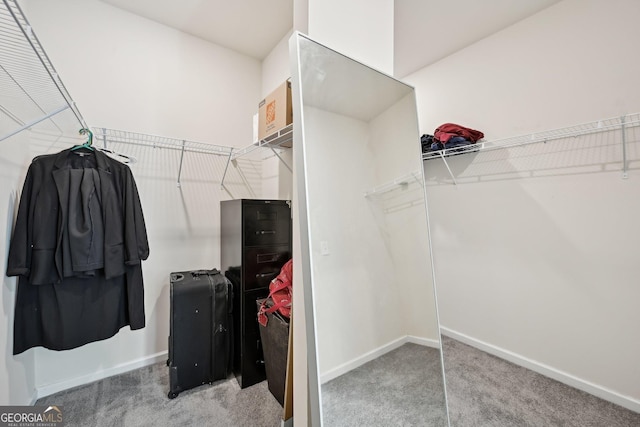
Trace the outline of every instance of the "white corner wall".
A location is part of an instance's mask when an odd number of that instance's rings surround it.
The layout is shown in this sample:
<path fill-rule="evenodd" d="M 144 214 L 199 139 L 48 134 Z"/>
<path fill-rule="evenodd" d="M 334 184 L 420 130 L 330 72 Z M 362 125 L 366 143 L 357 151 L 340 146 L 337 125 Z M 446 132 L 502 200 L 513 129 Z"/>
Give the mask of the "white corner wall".
<path fill-rule="evenodd" d="M 372 208 L 363 194 L 363 189 L 375 187 L 376 179 L 371 149 L 367 147 L 370 136 L 369 123 L 306 106 L 304 110 L 306 159 L 306 170 L 307 198 L 310 222 L 312 270 L 319 374 L 325 382 L 355 360 L 406 335 L 403 308 L 400 304 L 399 291 L 393 272 L 393 262 L 387 248 L 379 210 Z M 323 256 L 320 245 L 323 241 L 327 243 L 329 254 Z"/>
<path fill-rule="evenodd" d="M 261 66 L 260 61 L 116 8 L 97 0 L 31 0 L 25 3 L 27 17 L 73 98 L 90 126 L 99 126 L 229 146 L 243 147 L 251 143 L 253 114 L 260 99 L 261 83 Z"/>
<path fill-rule="evenodd" d="M 637 128 L 628 134 L 629 177 L 622 180 L 620 133 L 546 143 L 542 146 L 452 157 L 449 166 L 464 183 L 453 187 L 441 162 L 425 161 L 436 265 L 438 297 L 442 326 L 454 336 L 636 411 L 640 411 L 640 342 L 635 338 L 640 324 L 637 245 L 640 183 Z M 417 88 L 421 133 L 431 133 L 441 123 L 454 122 L 483 131 L 489 140 L 562 127 L 640 111 L 640 59 L 632 53 L 634 40 L 640 40 L 640 3 L 634 0 L 566 0 L 405 78 Z"/>
<path fill-rule="evenodd" d="M 62 0 L 54 2 L 35 0 L 25 4 L 25 13 L 56 69 L 90 125 L 241 147 L 248 145 L 252 132 L 252 117 L 261 91 L 261 63 L 256 60 L 122 11 L 97 0 Z M 39 397 L 150 363 L 165 360 L 167 347 L 170 272 L 219 266 L 219 200 L 231 197 L 221 191 L 219 183 L 225 166 L 226 158 L 185 153 L 180 188 L 176 186 L 181 154 L 176 151 L 126 145 L 109 146 L 139 159 L 131 167 L 137 182 L 145 216 L 151 250 L 150 258 L 143 263 L 147 327 L 138 331 L 130 331 L 127 326 L 112 338 L 60 353 L 36 347 L 17 357 L 12 356 L 11 338 L 14 279 L 5 279 L 2 342 L 7 343 L 3 352 L 7 374 L 0 374 L 7 382 L 9 391 L 0 388 L 1 403 L 30 404 L 35 392 Z M 2 177 L 8 191 L 19 195 L 27 166 L 34 155 L 55 152 L 73 145 L 78 140 L 62 139 L 56 141 L 30 132 L 17 136 L 29 144 L 29 148 L 3 142 L 0 161 L 11 165 Z M 250 197 L 238 175 L 231 173 L 225 182 L 236 197 Z"/>
<path fill-rule="evenodd" d="M 403 334 L 433 346 L 439 346 L 440 339 L 437 318 L 431 266 L 429 255 L 427 218 L 424 200 L 424 188 L 415 179 L 407 182 L 407 185 L 390 192 L 379 201 L 375 195 L 369 199 L 369 203 L 384 210 L 381 221 L 377 224 L 383 229 L 384 239 L 393 262 L 394 281 L 397 285 L 400 311 L 397 315 L 403 318 Z M 370 122 L 370 150 L 374 157 L 373 162 L 369 165 L 376 173 L 376 186 L 394 181 L 410 172 L 419 172 L 421 167 L 420 150 L 417 144 L 408 145 L 417 138 L 418 126 L 416 111 L 415 95 L 413 91 Z"/>
<path fill-rule="evenodd" d="M 13 228 L 14 218 L 17 212 L 22 182 L 26 173 L 26 166 L 30 160 L 28 149 L 29 140 L 27 134 L 23 133 L 0 142 L 0 222 L 0 241 L 4 243 L 0 247 L 0 268 L 2 272 L 2 307 L 0 319 L 0 344 L 3 348 L 0 352 L 0 405 L 21 405 L 33 403 L 36 385 L 35 374 L 35 359 L 32 352 L 24 353 L 13 357 L 13 327 L 17 282 L 16 277 L 9 277 L 5 275 L 10 240 Z M 15 123 L 4 120 L 4 115 L 0 123 L 0 135 L 4 135 L 15 129 Z"/>
<path fill-rule="evenodd" d="M 264 150 L 260 152 L 263 156 L 262 167 L 261 196 L 267 199 L 282 199 L 291 200 L 293 193 L 293 174 L 271 150 Z M 289 50 L 288 43 L 293 31 L 291 30 L 282 38 L 267 57 L 262 62 L 262 99 L 292 76 L 289 63 Z M 292 150 L 287 150 L 279 153 L 290 168 L 293 164 Z M 256 114 L 259 106 L 256 104 Z"/>
<path fill-rule="evenodd" d="M 352 0 L 347 2 L 338 0 L 308 0 L 308 35 L 314 40 L 367 65 L 393 76 L 393 43 L 394 7 L 393 0 Z"/>

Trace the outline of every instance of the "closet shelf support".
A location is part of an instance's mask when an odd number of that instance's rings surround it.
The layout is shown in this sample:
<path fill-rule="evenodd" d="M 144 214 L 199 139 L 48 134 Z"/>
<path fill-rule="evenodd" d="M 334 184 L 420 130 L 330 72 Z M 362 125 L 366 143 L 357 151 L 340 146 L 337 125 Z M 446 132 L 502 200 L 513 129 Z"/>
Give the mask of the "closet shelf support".
<path fill-rule="evenodd" d="M 50 118 L 55 115 L 70 108 L 69 105 L 65 105 L 51 112 L 40 118 L 23 125 L 19 128 L 8 134 L 0 138 L 0 142 L 5 140 L 14 135 L 21 132 L 26 129 L 30 128 L 39 123 Z"/>
<path fill-rule="evenodd" d="M 621 119 L 621 128 L 622 150 L 622 179 L 628 179 L 627 167 L 626 144 L 626 137 L 625 120 L 625 116 L 621 116 L 620 121 Z"/>
<path fill-rule="evenodd" d="M 180 182 L 184 156 L 185 147 L 186 141 L 184 140 L 182 140 L 182 144 L 180 160 L 178 175 L 177 182 L 177 187 L 181 187 L 181 182 Z"/>
<path fill-rule="evenodd" d="M 224 185 L 224 181 L 228 170 L 229 165 L 233 155 L 233 148 L 231 148 L 225 167 L 221 181 L 221 189 L 223 189 L 226 191 L 228 191 Z"/>
<path fill-rule="evenodd" d="M 292 169 L 285 161 L 277 151 L 273 148 L 270 148 L 277 157 L 290 172 L 293 173 Z"/>
<path fill-rule="evenodd" d="M 443 150 L 439 153 L 450 175 L 453 181 L 454 185 L 457 185 L 457 182 L 453 173 L 449 166 L 444 154 L 444 151 L 446 150 Z"/>

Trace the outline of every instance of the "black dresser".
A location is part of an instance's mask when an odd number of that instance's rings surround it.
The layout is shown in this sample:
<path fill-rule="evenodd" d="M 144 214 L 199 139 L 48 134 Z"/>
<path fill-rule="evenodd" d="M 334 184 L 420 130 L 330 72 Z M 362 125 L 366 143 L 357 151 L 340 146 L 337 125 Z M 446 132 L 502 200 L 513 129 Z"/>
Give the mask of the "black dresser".
<path fill-rule="evenodd" d="M 291 258 L 291 215 L 290 202 L 283 200 L 267 200 L 240 199 L 221 202 L 221 267 L 224 274 L 233 283 L 234 297 L 233 309 L 234 327 L 234 344 L 233 365 L 234 373 L 242 389 L 262 381 L 266 378 L 257 314 L 256 300 L 268 296 L 270 281 L 278 275 L 282 266 Z"/>

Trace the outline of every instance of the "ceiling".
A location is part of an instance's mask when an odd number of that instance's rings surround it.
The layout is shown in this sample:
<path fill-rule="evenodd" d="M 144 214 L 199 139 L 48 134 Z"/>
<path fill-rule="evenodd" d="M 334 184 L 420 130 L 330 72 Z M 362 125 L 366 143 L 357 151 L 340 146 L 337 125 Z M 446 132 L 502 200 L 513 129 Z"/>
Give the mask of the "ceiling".
<path fill-rule="evenodd" d="M 401 77 L 439 60 L 475 42 L 507 27 L 562 0 L 395 0 L 394 21 L 394 75 Z M 242 0 L 238 1 L 218 0 L 101 0 L 109 4 L 260 60 L 264 59 L 272 49 L 293 26 L 293 0 Z"/>
<path fill-rule="evenodd" d="M 102 0 L 103 2 L 176 29 L 260 60 L 264 59 L 293 26 L 293 0 L 141 0 Z"/>

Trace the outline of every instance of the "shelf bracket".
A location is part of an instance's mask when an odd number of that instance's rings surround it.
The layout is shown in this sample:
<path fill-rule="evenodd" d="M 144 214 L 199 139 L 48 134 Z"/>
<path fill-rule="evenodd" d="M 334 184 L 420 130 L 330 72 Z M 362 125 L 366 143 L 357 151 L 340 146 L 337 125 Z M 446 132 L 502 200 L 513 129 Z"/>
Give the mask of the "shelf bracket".
<path fill-rule="evenodd" d="M 233 149 L 232 147 L 229 153 L 223 174 L 220 185 L 221 187 L 221 189 L 223 189 L 229 193 L 230 194 L 229 192 L 224 185 L 224 181 L 228 170 L 229 165 L 233 155 Z"/>
<path fill-rule="evenodd" d="M 621 116 L 620 121 L 621 119 L 621 128 L 622 150 L 622 178 L 627 180 L 628 176 L 627 167 L 626 144 L 626 137 L 625 120 L 625 116 Z"/>
<path fill-rule="evenodd" d="M 283 164 L 291 173 L 293 173 L 292 169 L 285 161 L 280 155 L 274 148 L 270 148 L 273 152 Z"/>
<path fill-rule="evenodd" d="M 183 163 L 184 154 L 186 141 L 184 140 L 182 140 L 182 145 L 181 152 L 179 169 L 178 174 L 177 183 L 177 187 L 181 187 L 181 174 Z"/>
<path fill-rule="evenodd" d="M 101 128 L 102 132 L 103 148 L 108 149 L 107 145 L 106 128 Z"/>
<path fill-rule="evenodd" d="M 12 132 L 0 138 L 0 142 L 23 131 L 24 130 L 29 128 L 43 121 L 48 119 L 57 114 L 65 110 L 70 108 L 69 105 L 65 105 L 51 112 L 40 118 L 28 123 L 24 125 Z"/>
<path fill-rule="evenodd" d="M 232 163 L 249 192 L 252 198 L 255 198 L 256 196 L 250 184 L 242 170 L 237 164 L 237 160 L 235 158 L 232 162 Z"/>
<path fill-rule="evenodd" d="M 453 181 L 454 185 L 457 185 L 457 182 L 452 171 L 449 166 L 448 163 L 445 158 L 444 151 L 446 150 L 443 150 L 439 153 Z"/>

